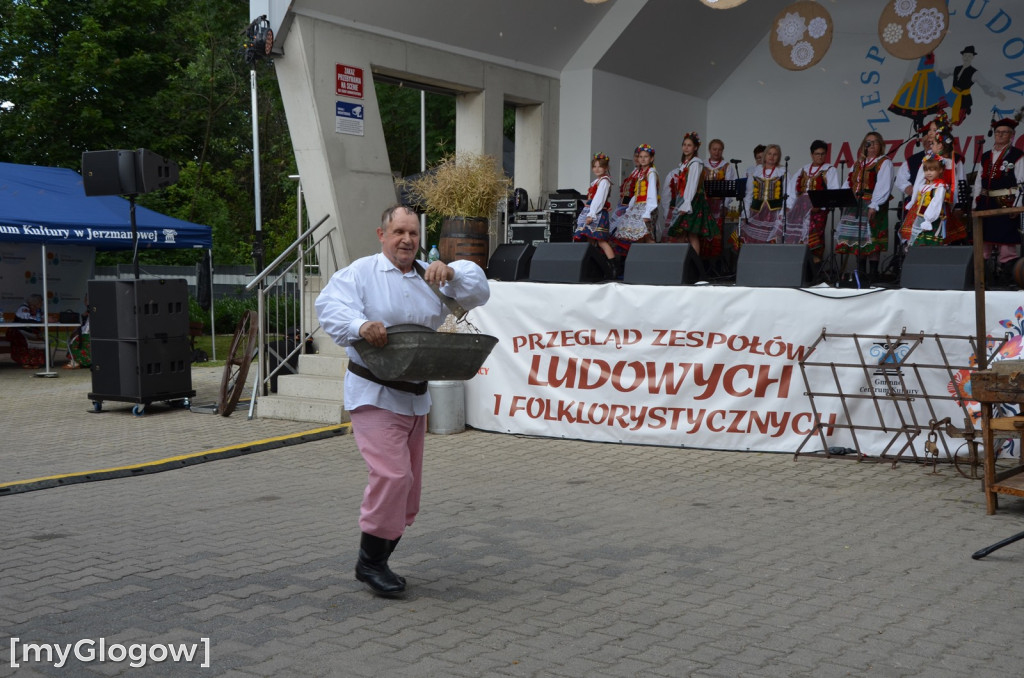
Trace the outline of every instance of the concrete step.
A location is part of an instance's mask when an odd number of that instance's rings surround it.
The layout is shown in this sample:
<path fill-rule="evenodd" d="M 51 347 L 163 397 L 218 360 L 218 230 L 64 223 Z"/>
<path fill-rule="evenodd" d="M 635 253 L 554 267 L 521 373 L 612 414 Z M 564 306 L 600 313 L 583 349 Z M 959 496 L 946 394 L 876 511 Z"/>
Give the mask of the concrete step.
<path fill-rule="evenodd" d="M 263 418 L 281 419 L 295 421 L 303 421 L 324 424 L 338 424 L 350 421 L 349 413 L 344 409 L 344 404 L 338 400 L 323 400 L 312 398 L 299 398 L 292 396 L 271 395 L 259 398 L 257 402 L 257 417 Z"/>
<path fill-rule="evenodd" d="M 325 400 L 343 401 L 343 379 L 339 376 L 322 376 L 300 372 L 296 374 L 281 375 L 278 380 L 277 392 L 278 396 L 287 396 Z"/>
<path fill-rule="evenodd" d="M 328 337 L 321 332 L 317 334 L 314 340 L 314 346 L 318 354 L 323 355 L 346 356 L 346 349 L 336 344 Z"/>
<path fill-rule="evenodd" d="M 344 354 L 335 355 L 325 354 L 303 354 L 299 356 L 298 373 L 320 376 L 342 378 L 347 367 L 348 359 Z"/>

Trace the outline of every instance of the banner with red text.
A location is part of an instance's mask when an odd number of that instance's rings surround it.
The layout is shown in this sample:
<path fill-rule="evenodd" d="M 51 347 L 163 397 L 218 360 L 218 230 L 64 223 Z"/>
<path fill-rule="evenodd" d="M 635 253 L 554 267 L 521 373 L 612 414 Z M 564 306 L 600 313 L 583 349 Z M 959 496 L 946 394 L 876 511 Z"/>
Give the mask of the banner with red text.
<path fill-rule="evenodd" d="M 974 354 L 974 294 L 958 291 L 795 289 L 693 286 L 580 285 L 492 282 L 490 303 L 470 313 L 471 323 L 500 341 L 476 377 L 467 383 L 467 424 L 483 430 L 597 441 L 728 450 L 795 451 L 821 421 L 828 446 L 858 447 L 867 454 L 897 453 L 905 444 L 920 450 L 925 437 L 908 434 L 948 415 L 958 427 L 966 416 L 977 416 L 977 407 L 966 399 L 967 377 Z M 1008 332 L 1015 338 L 999 347 L 996 359 L 1017 357 L 1023 332 L 1020 294 L 990 291 L 986 300 L 989 334 L 1005 339 Z M 814 434 L 803 451 L 821 450 L 821 438 Z M 855 423 L 854 432 L 835 424 Z"/>

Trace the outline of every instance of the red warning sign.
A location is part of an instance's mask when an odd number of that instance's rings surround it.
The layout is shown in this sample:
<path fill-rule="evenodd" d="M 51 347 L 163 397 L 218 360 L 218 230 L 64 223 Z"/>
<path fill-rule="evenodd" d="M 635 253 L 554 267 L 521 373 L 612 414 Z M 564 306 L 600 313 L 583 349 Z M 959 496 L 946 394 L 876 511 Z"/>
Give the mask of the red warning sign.
<path fill-rule="evenodd" d="M 363 69 L 336 63 L 336 95 L 362 99 L 363 97 Z"/>

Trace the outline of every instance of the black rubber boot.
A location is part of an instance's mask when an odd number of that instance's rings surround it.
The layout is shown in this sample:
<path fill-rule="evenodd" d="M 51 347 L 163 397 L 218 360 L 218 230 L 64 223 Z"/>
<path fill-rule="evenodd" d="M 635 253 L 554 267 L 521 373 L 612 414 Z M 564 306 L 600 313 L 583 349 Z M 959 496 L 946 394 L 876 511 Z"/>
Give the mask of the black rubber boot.
<path fill-rule="evenodd" d="M 868 262 L 869 271 L 868 276 L 868 286 L 873 286 L 879 282 L 879 260 L 872 260 Z"/>
<path fill-rule="evenodd" d="M 405 589 L 405 582 L 392 572 L 386 563 L 398 540 L 391 541 L 364 532 L 361 536 L 359 556 L 355 570 L 356 579 L 366 584 L 378 595 L 386 597 L 393 597 L 402 593 Z"/>
<path fill-rule="evenodd" d="M 393 553 L 402 537 L 400 535 L 398 538 L 389 541 L 389 557 Z M 405 578 L 401 576 L 396 574 L 397 578 L 402 585 L 405 586 L 406 582 Z"/>

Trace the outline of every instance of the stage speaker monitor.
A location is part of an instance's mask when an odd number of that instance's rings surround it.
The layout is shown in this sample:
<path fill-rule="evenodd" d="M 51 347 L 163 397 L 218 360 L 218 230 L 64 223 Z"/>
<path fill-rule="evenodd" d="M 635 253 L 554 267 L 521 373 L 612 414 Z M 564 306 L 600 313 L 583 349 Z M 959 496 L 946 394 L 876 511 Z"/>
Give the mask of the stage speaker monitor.
<path fill-rule="evenodd" d="M 82 153 L 82 165 L 83 187 L 86 196 L 119 195 L 136 194 L 135 158 L 135 150 L 104 150 L 102 151 L 87 151 Z"/>
<path fill-rule="evenodd" d="M 808 286 L 813 278 L 813 270 L 810 252 L 805 244 L 743 244 L 740 250 L 737 265 L 736 285 L 754 287 L 787 287 L 796 288 Z"/>
<path fill-rule="evenodd" d="M 513 281 L 526 279 L 529 274 L 531 261 L 536 249 L 532 243 L 524 243 L 522 244 L 505 244 L 499 245 L 489 259 L 487 274 L 488 278 L 506 281 Z"/>
<path fill-rule="evenodd" d="M 597 246 L 587 243 L 538 243 L 530 264 L 529 280 L 539 282 L 572 283 L 591 283 L 603 281 L 606 277 L 599 258 L 604 256 Z"/>
<path fill-rule="evenodd" d="M 179 175 L 179 169 L 176 163 L 146 149 L 134 150 L 124 150 L 87 151 L 82 153 L 82 165 L 83 185 L 86 196 L 115 195 L 136 195 L 150 192 L 167 187 L 177 182 Z"/>
<path fill-rule="evenodd" d="M 936 247 L 918 246 L 909 248 L 902 266 L 901 288 L 931 290 L 970 290 L 974 288 L 973 264 L 973 248 L 968 246 Z"/>
<path fill-rule="evenodd" d="M 632 245 L 625 260 L 623 282 L 633 284 L 666 285 L 689 285 L 699 281 L 703 273 L 703 268 L 699 257 L 690 245 L 685 243 L 642 243 Z"/>
<path fill-rule="evenodd" d="M 176 163 L 146 149 L 137 149 L 136 154 L 135 176 L 138 193 L 146 193 L 165 188 L 177 182 L 179 177 L 179 168 Z"/>

